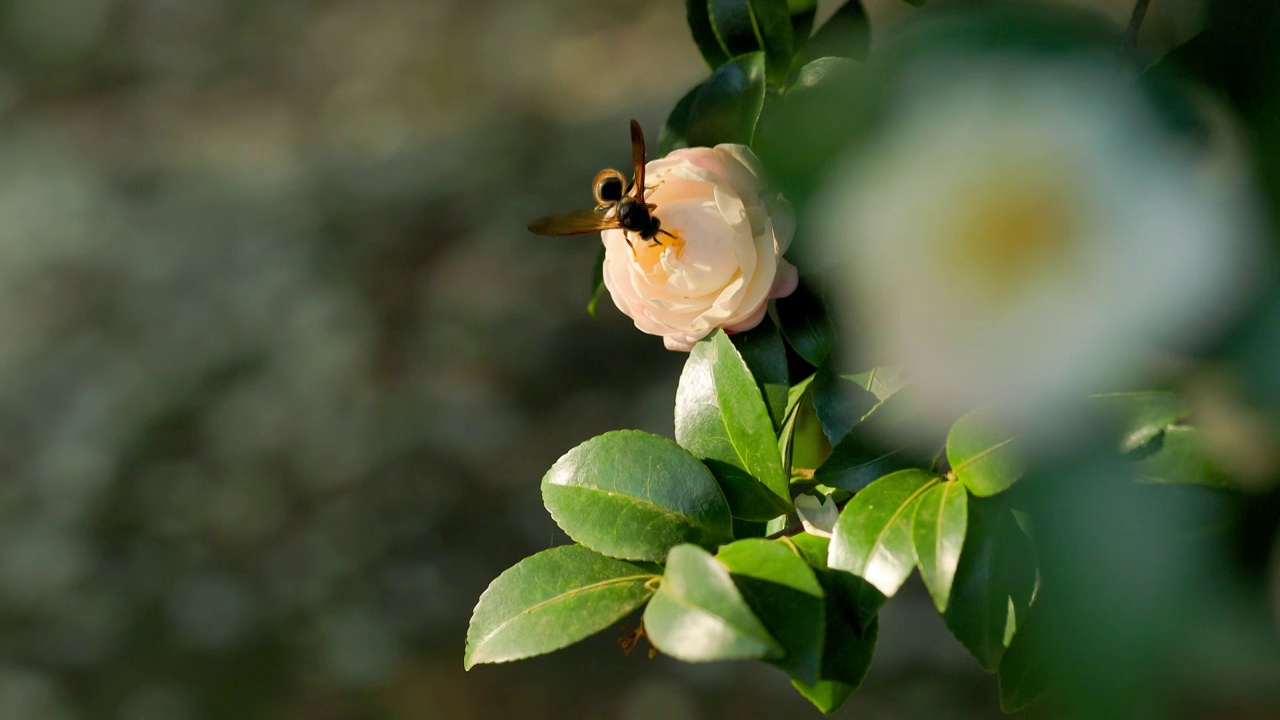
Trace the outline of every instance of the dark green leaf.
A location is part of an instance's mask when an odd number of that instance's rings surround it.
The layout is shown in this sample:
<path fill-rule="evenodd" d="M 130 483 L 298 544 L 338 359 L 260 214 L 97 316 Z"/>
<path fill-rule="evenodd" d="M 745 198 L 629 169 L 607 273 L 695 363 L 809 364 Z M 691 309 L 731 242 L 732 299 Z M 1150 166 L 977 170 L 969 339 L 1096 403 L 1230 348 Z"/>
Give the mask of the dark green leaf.
<path fill-rule="evenodd" d="M 1034 549 L 1009 509 L 999 500 L 974 498 L 969 501 L 969 526 L 952 587 L 951 597 L 944 618 L 948 628 L 985 669 L 993 671 L 998 667 L 1007 645 L 1025 616 L 1036 580 L 1036 566 Z"/>
<path fill-rule="evenodd" d="M 902 374 L 895 368 L 878 368 L 855 375 L 841 376 L 829 359 L 818 369 L 813 384 L 814 406 L 827 438 L 832 444 L 836 444 L 856 425 L 867 418 L 903 385 Z"/>
<path fill-rule="evenodd" d="M 946 454 L 953 473 L 975 496 L 986 497 L 1004 491 L 1018 480 L 1024 472 L 1023 462 L 1019 456 L 1016 437 L 1007 425 L 999 421 L 993 409 L 983 409 L 965 415 L 952 426 L 946 440 Z"/>
<path fill-rule="evenodd" d="M 848 0 L 813 35 L 804 51 L 804 58 L 838 57 L 865 60 L 870 47 L 870 33 L 867 15 L 860 0 Z"/>
<path fill-rule="evenodd" d="M 723 143 L 751 144 L 764 100 L 765 88 L 765 58 L 763 53 L 757 52 L 737 57 L 718 67 L 700 87 L 691 104 L 686 139 L 689 146 L 712 146 Z"/>
<path fill-rule="evenodd" d="M 1226 476 L 1216 470 L 1211 460 L 1204 431 L 1197 428 L 1185 426 L 1171 426 L 1134 454 L 1140 457 L 1137 463 L 1136 472 L 1140 480 L 1146 482 L 1170 484 L 1190 484 L 1226 487 L 1231 485 Z"/>
<path fill-rule="evenodd" d="M 717 36 L 712 24 L 707 0 L 686 0 L 686 8 L 687 22 L 696 45 L 709 66 L 714 70 L 730 60 L 731 54 Z"/>
<path fill-rule="evenodd" d="M 773 84 L 781 85 L 789 71 L 794 53 L 794 44 L 790 13 L 787 0 L 707 0 L 712 26 L 723 45 L 735 57 L 762 50 L 766 59 L 768 76 Z"/>
<path fill-rule="evenodd" d="M 582 640 L 617 622 L 645 603 L 653 593 L 651 589 L 658 575 L 639 565 L 606 557 L 580 546 L 563 546 L 544 551 L 525 559 L 496 578 L 480 597 L 468 629 L 464 666 L 467 670 L 477 664 L 505 662 L 551 652 Z"/>
<path fill-rule="evenodd" d="M 686 362 L 677 390 L 675 412 L 675 432 L 677 441 L 696 456 L 704 460 L 724 485 L 735 515 L 744 519 L 767 520 L 790 509 L 788 484 L 777 449 L 777 440 L 764 400 L 746 364 L 728 337 L 720 330 L 695 345 Z M 772 505 L 744 504 L 740 500 L 753 497 L 771 500 Z M 749 491 L 751 484 L 760 485 L 769 492 L 763 495 Z"/>
<path fill-rule="evenodd" d="M 1012 714 L 1020 711 L 1034 703 L 1047 692 L 1050 684 L 1050 672 L 1045 654 L 1051 652 L 1054 644 L 1047 635 L 1051 629 L 1047 624 L 1048 618 L 1041 607 L 1043 600 L 1037 597 L 1036 604 L 1030 608 L 1027 620 L 1013 638 L 999 665 L 1000 706 L 1005 713 Z"/>
<path fill-rule="evenodd" d="M 776 432 L 780 430 L 784 420 L 788 403 L 789 385 L 786 351 L 782 338 L 771 318 L 767 317 L 755 328 L 735 335 L 731 338 L 759 387 Z"/>
<path fill-rule="evenodd" d="M 781 642 L 786 651 L 785 656 L 772 662 L 794 679 L 809 683 L 818 681 L 823 651 L 825 598 L 823 590 L 810 566 L 785 543 L 761 539 L 747 539 L 720 548 L 717 558 L 729 569 L 734 582 L 752 610 L 772 636 Z"/>
<path fill-rule="evenodd" d="M 853 492 L 858 492 L 876 480 L 896 471 L 908 469 L 919 465 L 914 448 L 906 445 L 900 445 L 886 449 L 882 444 L 875 442 L 860 432 L 853 432 L 840 441 L 814 474 L 814 480 L 821 484 Z"/>
<path fill-rule="evenodd" d="M 803 278 L 793 295 L 774 301 L 781 331 L 784 337 L 797 354 L 815 367 L 821 366 L 835 345 L 835 331 L 822 300 Z"/>
<path fill-rule="evenodd" d="M 694 100 L 703 87 L 701 83 L 695 86 L 680 99 L 669 114 L 667 119 L 660 131 L 656 148 L 656 157 L 663 157 L 674 150 L 689 147 L 688 134 Z"/>
<path fill-rule="evenodd" d="M 673 546 L 686 542 L 711 547 L 732 539 L 729 507 L 716 481 L 702 463 L 670 440 L 639 431 L 615 431 L 589 440 L 560 458 L 542 479 L 542 491 L 545 505 L 556 523 L 574 540 L 605 555 L 627 559 L 661 561 Z"/>
<path fill-rule="evenodd" d="M 922 577 L 940 613 L 946 609 L 967 529 L 967 494 L 963 485 L 957 482 L 947 482 L 935 486 L 923 495 L 918 502 L 912 524 L 912 533 Z"/>
<path fill-rule="evenodd" d="M 768 632 L 751 610 L 734 584 L 727 569 L 707 552 L 694 545 L 680 545 L 671 550 L 661 584 L 646 609 L 643 622 L 647 636 L 656 648 L 665 654 L 687 662 L 698 662 L 741 659 L 780 659 L 786 651 Z"/>
<path fill-rule="evenodd" d="M 804 684 L 793 679 L 792 684 L 801 694 L 825 714 L 830 714 L 840 707 L 859 687 L 873 658 L 878 634 L 879 623 L 878 619 L 871 622 L 866 631 L 859 635 L 852 624 L 835 618 L 828 613 L 828 631 L 825 641 L 826 652 L 824 656 L 823 679 L 813 684 Z"/>
<path fill-rule="evenodd" d="M 828 560 L 829 567 L 834 570 L 842 570 L 864 579 L 886 596 L 892 596 L 907 578 L 916 562 L 911 530 L 911 521 L 917 500 L 940 480 L 928 471 L 911 469 L 895 472 L 872 483 L 853 497 L 845 507 L 835 527 Z"/>
<path fill-rule="evenodd" d="M 787 5 L 790 16 L 794 45 L 798 48 L 804 44 L 811 35 L 817 7 L 817 0 L 787 0 Z"/>
<path fill-rule="evenodd" d="M 598 251 L 593 273 L 593 292 L 587 306 L 587 310 L 589 314 L 593 318 L 597 316 L 597 309 L 599 301 L 606 292 L 606 288 L 603 277 L 603 265 L 605 257 L 605 249 L 602 243 Z"/>
<path fill-rule="evenodd" d="M 1110 415 L 1118 422 L 1121 435 L 1119 446 L 1120 452 L 1130 452 L 1144 445 L 1153 439 L 1168 426 L 1186 418 L 1189 413 L 1177 396 L 1168 392 L 1125 392 L 1090 396 L 1104 408 L 1103 412 Z"/>

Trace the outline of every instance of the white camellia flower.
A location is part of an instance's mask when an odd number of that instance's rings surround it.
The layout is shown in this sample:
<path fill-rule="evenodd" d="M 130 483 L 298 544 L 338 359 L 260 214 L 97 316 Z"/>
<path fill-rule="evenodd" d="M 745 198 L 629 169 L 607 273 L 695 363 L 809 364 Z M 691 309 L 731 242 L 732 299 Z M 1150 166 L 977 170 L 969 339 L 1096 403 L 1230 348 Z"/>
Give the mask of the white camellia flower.
<path fill-rule="evenodd" d="M 668 350 L 686 351 L 718 327 L 732 333 L 752 329 L 764 318 L 769 299 L 787 296 L 797 287 L 797 269 L 781 257 L 793 239 L 794 223 L 789 204 L 763 187 L 759 162 L 748 147 L 723 143 L 712 148 L 700 147 L 677 150 L 646 165 L 647 202 L 658 205 L 654 213 L 664 230 L 675 236 L 658 235 L 660 244 L 626 236 L 621 228 L 602 232 L 606 253 L 603 270 L 604 281 L 616 306 L 645 333 L 662 336 Z"/>
<path fill-rule="evenodd" d="M 1193 339 L 1232 310 L 1254 260 L 1258 224 L 1244 166 L 1231 153 L 1196 153 L 1163 126 L 1113 62 L 1088 58 L 1015 61 L 952 56 L 921 60 L 896 85 L 881 131 L 835 171 L 819 213 L 820 236 L 841 266 L 846 316 L 860 333 L 852 340 L 878 360 L 901 364 L 917 389 L 923 418 L 943 425 L 982 404 L 997 403 L 1029 433 L 1038 428 L 1054 434 L 1070 425 L 1087 394 L 1150 379 L 1154 346 Z"/>

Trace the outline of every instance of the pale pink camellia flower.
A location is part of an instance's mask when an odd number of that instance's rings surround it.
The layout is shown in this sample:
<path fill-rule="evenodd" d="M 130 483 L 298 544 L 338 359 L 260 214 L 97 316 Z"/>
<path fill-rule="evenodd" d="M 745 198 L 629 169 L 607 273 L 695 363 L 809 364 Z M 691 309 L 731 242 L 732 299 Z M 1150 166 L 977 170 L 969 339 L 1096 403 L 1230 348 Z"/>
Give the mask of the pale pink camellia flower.
<path fill-rule="evenodd" d="M 668 350 L 689 351 L 696 342 L 720 327 L 731 334 L 755 328 L 763 319 L 770 299 L 785 297 L 797 288 L 797 269 L 782 258 L 795 232 L 790 204 L 764 187 L 759 161 L 745 145 L 723 144 L 715 146 L 679 149 L 646 165 L 647 202 L 658 205 L 653 214 L 661 221 L 661 228 L 675 236 L 657 235 L 658 244 L 616 228 L 601 233 L 606 252 L 603 269 L 604 282 L 616 306 L 643 332 L 663 337 Z"/>

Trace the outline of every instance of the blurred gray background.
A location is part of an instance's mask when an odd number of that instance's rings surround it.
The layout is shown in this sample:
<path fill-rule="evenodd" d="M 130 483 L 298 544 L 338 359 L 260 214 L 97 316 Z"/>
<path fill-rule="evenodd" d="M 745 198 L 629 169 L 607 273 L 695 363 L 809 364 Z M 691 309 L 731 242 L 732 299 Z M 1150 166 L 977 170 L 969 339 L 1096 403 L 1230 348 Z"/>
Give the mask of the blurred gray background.
<path fill-rule="evenodd" d="M 599 432 L 631 426 L 669 435 L 675 384 L 683 358 L 635 331 L 605 298 L 598 321 L 585 315 L 596 238 L 535 238 L 523 228 L 528 218 L 585 204 L 594 172 L 628 162 L 626 119 L 636 116 L 653 139 L 667 111 L 706 71 L 685 27 L 683 2 L 432 0 L 0 0 L 0 698 L 0 720 L 279 718 L 815 717 L 778 671 L 752 665 L 693 666 L 620 653 L 614 629 L 570 650 L 522 663 L 461 671 L 464 634 L 471 607 L 491 578 L 527 555 L 564 541 L 540 505 L 539 479 L 560 454 Z M 914 585 L 885 610 L 878 657 L 865 686 L 841 715 L 884 718 L 997 718 L 995 683 L 951 640 L 920 588 Z M 1156 9 L 1150 34 L 1175 36 L 1194 24 L 1194 14 Z M 909 11 L 899 0 L 868 2 L 878 19 Z M 1094 3 L 1122 21 L 1129 3 Z"/>

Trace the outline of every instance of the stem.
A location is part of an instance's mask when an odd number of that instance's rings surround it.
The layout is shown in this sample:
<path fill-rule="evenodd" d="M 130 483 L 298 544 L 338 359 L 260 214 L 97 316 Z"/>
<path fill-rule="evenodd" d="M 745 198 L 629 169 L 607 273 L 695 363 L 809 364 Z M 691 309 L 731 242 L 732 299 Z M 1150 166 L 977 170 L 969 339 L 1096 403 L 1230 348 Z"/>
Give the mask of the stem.
<path fill-rule="evenodd" d="M 1132 52 L 1136 45 L 1139 32 L 1151 0 L 1136 0 L 1129 23 L 1126 29 L 1122 45 L 1122 49 L 1127 53 Z"/>

